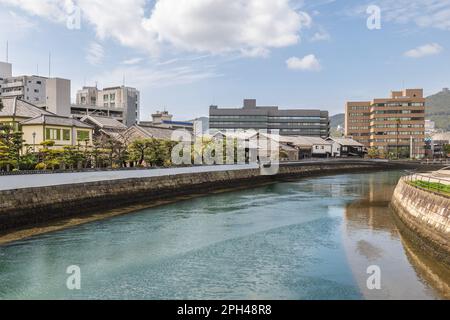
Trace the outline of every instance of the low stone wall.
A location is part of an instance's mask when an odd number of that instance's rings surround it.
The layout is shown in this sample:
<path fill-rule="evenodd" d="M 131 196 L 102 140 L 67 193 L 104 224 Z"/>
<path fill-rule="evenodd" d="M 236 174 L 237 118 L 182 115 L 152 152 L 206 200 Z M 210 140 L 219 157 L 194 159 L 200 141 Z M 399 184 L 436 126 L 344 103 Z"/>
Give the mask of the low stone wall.
<path fill-rule="evenodd" d="M 54 186 L 0 191 L 0 233 L 5 234 L 12 230 L 41 224 L 53 220 L 86 215 L 115 208 L 144 203 L 150 203 L 155 200 L 171 198 L 181 195 L 197 193 L 205 193 L 209 191 L 229 188 L 253 186 L 281 179 L 304 177 L 312 175 L 361 171 L 393 169 L 399 167 L 393 164 L 362 161 L 348 161 L 344 162 L 331 162 L 283 165 L 277 176 L 261 176 L 258 169 L 248 169 L 232 171 L 205 172 L 162 176 L 147 178 L 138 178 Z"/>
<path fill-rule="evenodd" d="M 400 231 L 410 239 L 425 252 L 434 257 L 445 265 L 450 266 L 450 198 L 442 195 L 420 189 L 408 184 L 406 179 L 402 178 L 395 189 L 391 205 L 396 213 L 400 223 Z"/>

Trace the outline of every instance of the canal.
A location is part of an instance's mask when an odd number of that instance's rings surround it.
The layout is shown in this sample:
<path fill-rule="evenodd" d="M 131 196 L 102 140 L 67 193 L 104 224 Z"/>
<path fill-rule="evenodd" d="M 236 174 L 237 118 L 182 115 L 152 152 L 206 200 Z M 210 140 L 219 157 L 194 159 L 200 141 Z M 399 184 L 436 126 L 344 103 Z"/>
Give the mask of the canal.
<path fill-rule="evenodd" d="M 402 172 L 379 172 L 363 174 L 349 174 L 283 182 L 247 190 L 207 195 L 86 224 L 0 246 L 0 299 L 203 299 L 441 299 L 450 297 L 450 273 L 416 249 L 399 231 L 388 205 L 394 188 Z M 81 290 L 68 290 L 66 286 L 66 268 L 72 265 L 79 266 L 81 271 Z M 369 266 L 377 266 L 381 272 L 381 289 L 369 290 L 366 284 Z"/>

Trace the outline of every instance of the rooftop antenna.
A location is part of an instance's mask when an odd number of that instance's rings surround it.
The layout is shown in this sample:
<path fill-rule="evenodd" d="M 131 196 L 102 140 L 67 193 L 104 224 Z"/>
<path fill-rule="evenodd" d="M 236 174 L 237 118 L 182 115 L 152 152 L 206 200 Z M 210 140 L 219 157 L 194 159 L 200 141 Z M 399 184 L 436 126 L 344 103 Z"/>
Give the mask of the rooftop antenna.
<path fill-rule="evenodd" d="M 6 61 L 8 64 L 9 60 L 9 42 L 7 39 L 6 44 Z"/>
<path fill-rule="evenodd" d="M 49 65 L 48 76 L 50 79 L 51 75 L 51 52 L 49 52 Z"/>
<path fill-rule="evenodd" d="M 123 87 L 125 87 L 125 75 L 123 75 Z"/>
<path fill-rule="evenodd" d="M 39 76 L 39 64 L 37 64 L 36 68 L 37 74 L 35 75 Z"/>

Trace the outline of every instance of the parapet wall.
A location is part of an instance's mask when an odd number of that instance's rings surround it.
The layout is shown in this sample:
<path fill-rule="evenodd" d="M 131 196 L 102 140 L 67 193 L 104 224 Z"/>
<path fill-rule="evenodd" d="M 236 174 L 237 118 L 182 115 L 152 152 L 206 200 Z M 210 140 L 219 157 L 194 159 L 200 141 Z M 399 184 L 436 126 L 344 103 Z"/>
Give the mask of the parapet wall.
<path fill-rule="evenodd" d="M 320 162 L 316 163 L 283 165 L 276 176 L 261 176 L 259 169 L 249 169 L 226 171 L 203 172 L 152 177 L 115 180 L 52 186 L 0 191 L 0 233 L 6 233 L 12 230 L 41 224 L 53 220 L 84 215 L 135 204 L 150 203 L 160 199 L 170 199 L 176 196 L 199 193 L 205 193 L 210 191 L 238 187 L 250 187 L 280 179 L 304 177 L 311 175 L 339 173 L 358 171 L 383 170 L 391 168 L 390 164 L 362 161 L 330 162 L 331 163 Z"/>
<path fill-rule="evenodd" d="M 450 198 L 420 189 L 410 185 L 403 177 L 399 182 L 395 190 L 392 201 L 392 206 L 401 222 L 401 230 L 410 239 L 427 253 L 433 256 L 439 261 L 443 262 L 445 265 L 450 266 Z"/>

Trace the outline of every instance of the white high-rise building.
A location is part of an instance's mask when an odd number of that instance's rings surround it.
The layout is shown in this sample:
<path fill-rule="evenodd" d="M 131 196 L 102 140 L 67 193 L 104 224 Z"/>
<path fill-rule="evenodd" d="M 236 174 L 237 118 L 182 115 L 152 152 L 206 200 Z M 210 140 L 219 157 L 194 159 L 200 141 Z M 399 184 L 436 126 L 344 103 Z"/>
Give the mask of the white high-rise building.
<path fill-rule="evenodd" d="M 58 78 L 50 78 L 33 75 L 12 76 L 12 66 L 8 63 L 0 62 L 0 98 L 6 98 L 15 97 L 23 101 L 28 102 L 41 108 L 61 116 L 70 116 L 70 97 L 71 93 L 70 84 L 70 80 Z"/>
<path fill-rule="evenodd" d="M 85 87 L 77 92 L 76 103 L 71 109 L 72 115 L 78 118 L 81 118 L 87 115 L 94 115 L 111 117 L 116 119 L 129 127 L 137 123 L 139 119 L 140 99 L 140 94 L 138 90 L 134 88 L 123 86 L 105 88 L 101 90 L 95 87 Z"/>

